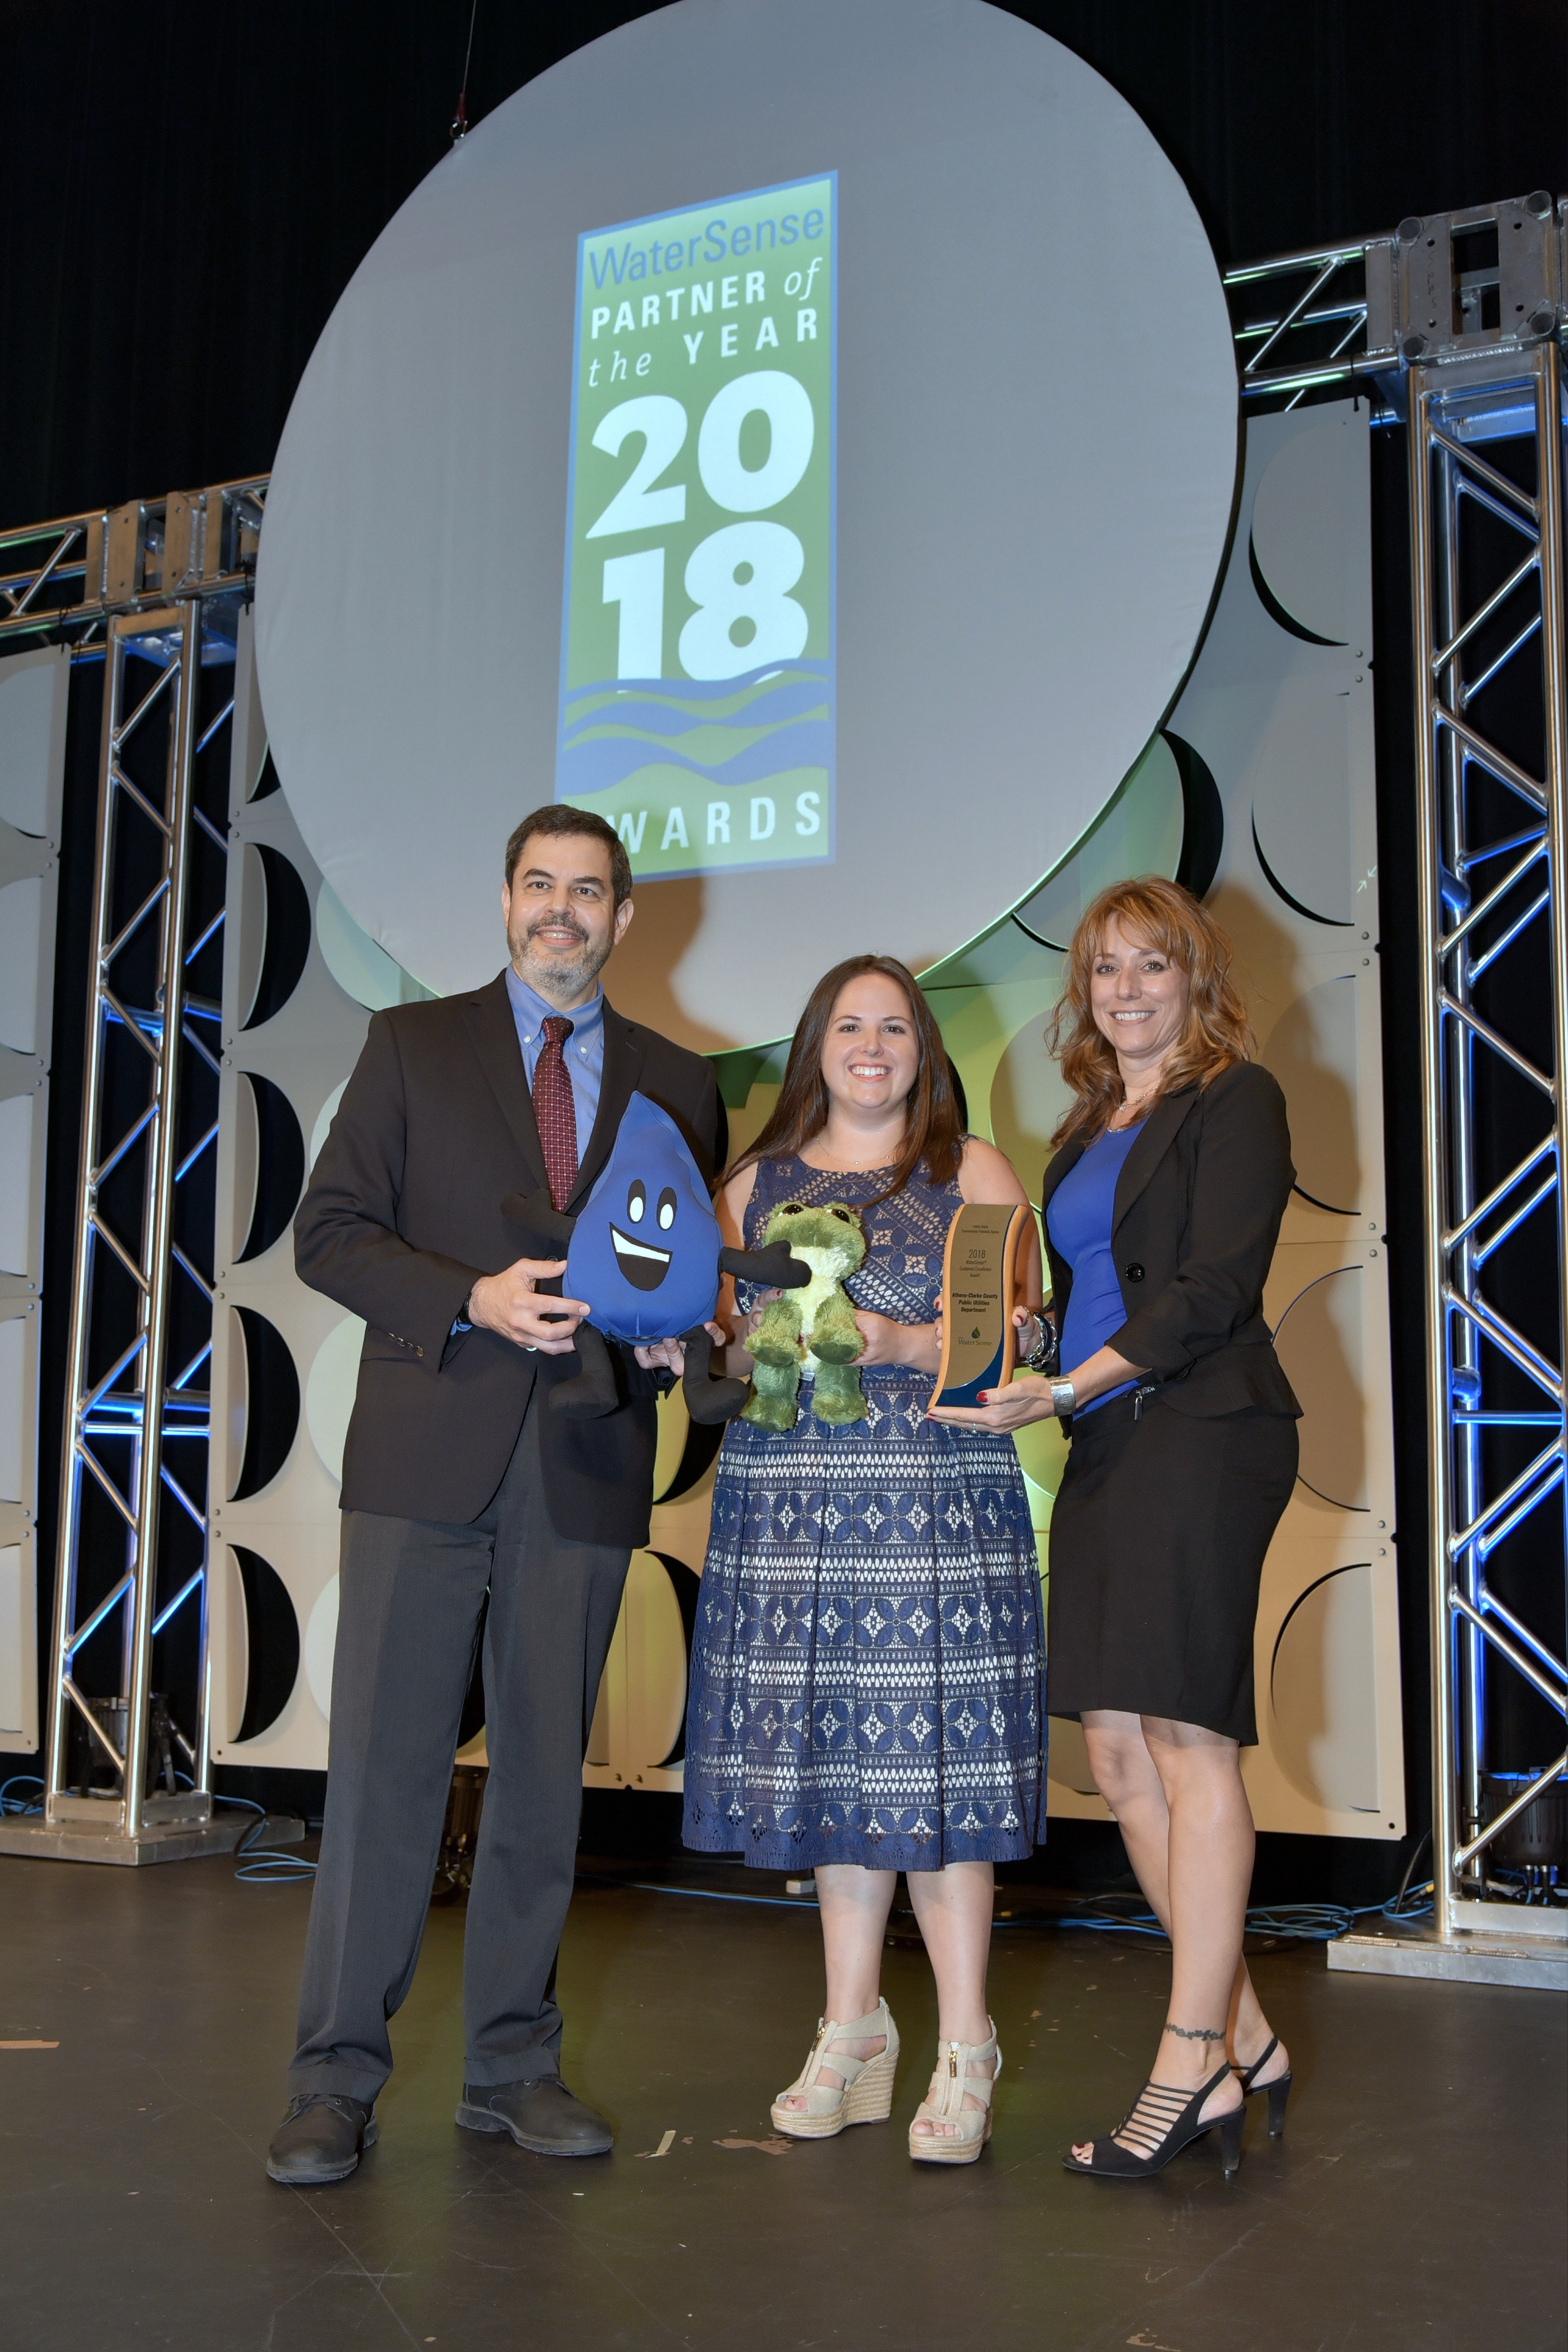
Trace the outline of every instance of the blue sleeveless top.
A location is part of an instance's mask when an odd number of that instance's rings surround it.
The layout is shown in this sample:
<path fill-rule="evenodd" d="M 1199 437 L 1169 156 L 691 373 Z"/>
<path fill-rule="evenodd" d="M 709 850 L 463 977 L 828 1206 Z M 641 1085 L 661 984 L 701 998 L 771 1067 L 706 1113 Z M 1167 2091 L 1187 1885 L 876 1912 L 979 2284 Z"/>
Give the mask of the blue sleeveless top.
<path fill-rule="evenodd" d="M 1140 1129 L 1136 1126 L 1105 1132 L 1089 1147 L 1052 1196 L 1046 1215 L 1050 1239 L 1059 1255 L 1072 1266 L 1073 1283 L 1061 1337 L 1059 1359 L 1064 1377 L 1104 1344 L 1127 1320 L 1112 1250 L 1114 1196 L 1119 1175 Z M 1137 1384 L 1129 1380 L 1078 1410 L 1086 1414 Z"/>

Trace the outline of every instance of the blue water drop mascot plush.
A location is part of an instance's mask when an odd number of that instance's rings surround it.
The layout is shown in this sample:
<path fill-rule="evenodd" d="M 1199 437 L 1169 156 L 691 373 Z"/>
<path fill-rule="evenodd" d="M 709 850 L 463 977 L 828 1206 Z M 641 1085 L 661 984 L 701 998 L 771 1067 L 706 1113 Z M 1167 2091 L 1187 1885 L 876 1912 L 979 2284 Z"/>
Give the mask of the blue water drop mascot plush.
<path fill-rule="evenodd" d="M 635 1345 L 679 1335 L 686 1349 L 683 1391 L 692 1421 L 714 1425 L 737 1415 L 747 1400 L 747 1382 L 711 1376 L 711 1338 L 704 1327 L 714 1312 L 721 1274 L 779 1289 L 805 1286 L 811 1269 L 792 1258 L 785 1242 L 756 1253 L 727 1249 L 699 1169 L 679 1129 L 664 1110 L 641 1093 L 631 1094 L 610 1158 L 576 1216 L 555 1211 L 547 1190 L 507 1198 L 500 1207 L 530 1255 L 566 1257 L 563 1295 L 589 1303 L 590 1315 L 574 1334 L 580 1373 L 552 1387 L 552 1410 L 577 1417 L 598 1417 L 614 1410 L 620 1399 L 608 1339 Z"/>

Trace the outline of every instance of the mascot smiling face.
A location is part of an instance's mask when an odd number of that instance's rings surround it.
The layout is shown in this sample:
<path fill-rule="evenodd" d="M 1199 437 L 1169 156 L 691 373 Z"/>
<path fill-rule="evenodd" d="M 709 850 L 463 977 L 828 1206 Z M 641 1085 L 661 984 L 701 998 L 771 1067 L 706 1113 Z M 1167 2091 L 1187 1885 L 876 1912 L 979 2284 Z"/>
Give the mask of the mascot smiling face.
<path fill-rule="evenodd" d="M 577 1218 L 568 1251 L 563 1294 L 592 1302 L 592 1322 L 610 1338 L 635 1342 L 675 1336 L 710 1318 L 717 1304 L 721 1233 L 698 1168 L 677 1126 L 661 1108 L 638 1092 L 632 1094 L 611 1157 Z"/>

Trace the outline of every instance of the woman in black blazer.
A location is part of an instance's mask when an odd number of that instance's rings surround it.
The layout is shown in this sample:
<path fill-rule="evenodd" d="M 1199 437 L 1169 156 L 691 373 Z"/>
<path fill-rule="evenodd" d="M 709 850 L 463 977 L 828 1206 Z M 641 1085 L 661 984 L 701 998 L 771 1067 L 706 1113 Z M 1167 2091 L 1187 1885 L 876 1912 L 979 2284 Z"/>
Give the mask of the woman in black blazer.
<path fill-rule="evenodd" d="M 1298 1406 L 1275 1354 L 1260 1299 L 1294 1174 L 1282 1094 L 1256 1062 L 1245 1011 L 1229 981 L 1230 943 L 1201 906 L 1179 887 L 1152 877 L 1104 892 L 1079 922 L 1049 1040 L 1074 1093 L 1041 1192 L 1062 1378 L 1031 1372 L 974 1412 L 941 1412 L 1006 1431 L 1057 1413 L 1068 1419 L 1072 1443 L 1051 1526 L 1047 1654 L 1051 1714 L 1079 1717 L 1096 1782 L 1117 1817 L 1136 1876 L 1173 1942 L 1173 1998 L 1152 2077 L 1116 2132 L 1074 2147 L 1068 2168 L 1122 2179 L 1152 2175 L 1193 2137 L 1219 2126 L 1226 2171 L 1236 2168 L 1246 2092 L 1268 2090 L 1271 2131 L 1282 2128 L 1289 2060 L 1265 2021 L 1240 1954 L 1256 1836 L 1238 1759 L 1255 1737 L 1252 1651 L 1261 1563 L 1296 1477 Z M 1043 1365 L 1050 1335 L 1020 1311 L 1022 1341 Z"/>

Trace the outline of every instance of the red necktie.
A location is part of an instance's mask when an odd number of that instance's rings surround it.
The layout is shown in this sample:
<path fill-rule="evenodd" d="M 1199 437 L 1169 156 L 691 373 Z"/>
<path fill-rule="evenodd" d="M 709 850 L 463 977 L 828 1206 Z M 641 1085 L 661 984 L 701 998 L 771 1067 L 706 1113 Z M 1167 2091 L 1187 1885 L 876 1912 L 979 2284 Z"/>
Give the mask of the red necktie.
<path fill-rule="evenodd" d="M 563 1043 L 573 1034 L 574 1023 L 562 1016 L 549 1016 L 542 1023 L 542 1044 L 536 1062 L 532 1083 L 532 1103 L 553 1204 L 558 1211 L 563 1209 L 575 1185 L 579 1161 L 575 1111 L 571 1080 L 563 1060 Z"/>

